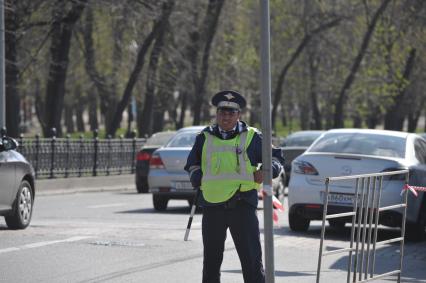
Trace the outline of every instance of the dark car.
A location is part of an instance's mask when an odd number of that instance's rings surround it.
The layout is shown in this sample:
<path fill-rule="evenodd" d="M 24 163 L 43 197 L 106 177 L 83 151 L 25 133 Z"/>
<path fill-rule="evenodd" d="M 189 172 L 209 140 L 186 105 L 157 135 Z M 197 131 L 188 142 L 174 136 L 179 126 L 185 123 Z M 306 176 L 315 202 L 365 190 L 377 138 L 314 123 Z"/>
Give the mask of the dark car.
<path fill-rule="evenodd" d="M 7 137 L 2 137 L 0 141 L 0 216 L 4 216 L 7 226 L 11 229 L 24 229 L 30 224 L 32 215 L 35 192 L 34 180 L 35 180 L 33 168 L 21 154 L 15 150 L 19 144 L 14 139 Z"/>
<path fill-rule="evenodd" d="M 286 137 L 280 145 L 282 149 L 283 155 L 285 159 L 284 169 L 286 177 L 286 185 L 288 185 L 290 179 L 291 165 L 292 161 L 297 157 L 303 153 L 321 134 L 326 132 L 321 130 L 314 130 L 310 131 L 301 131 L 295 132 Z"/>
<path fill-rule="evenodd" d="M 153 152 L 168 142 L 170 138 L 174 136 L 176 132 L 174 131 L 166 131 L 160 132 L 154 134 L 149 138 L 147 140 L 140 150 L 137 154 L 136 159 L 136 170 L 135 177 L 137 192 L 140 193 L 147 193 L 149 189 L 148 183 L 149 163 Z"/>

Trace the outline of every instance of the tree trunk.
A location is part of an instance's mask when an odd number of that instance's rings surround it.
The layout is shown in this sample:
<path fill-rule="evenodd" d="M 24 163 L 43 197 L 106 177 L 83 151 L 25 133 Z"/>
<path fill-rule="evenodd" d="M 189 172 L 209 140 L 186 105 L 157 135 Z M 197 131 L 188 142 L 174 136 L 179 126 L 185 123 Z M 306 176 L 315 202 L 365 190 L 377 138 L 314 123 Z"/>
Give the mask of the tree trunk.
<path fill-rule="evenodd" d="M 151 136 L 153 131 L 153 123 L 152 121 L 155 102 L 155 85 L 157 81 L 157 72 L 158 64 L 164 43 L 164 37 L 168 24 L 168 17 L 162 18 L 162 24 L 161 24 L 157 33 L 154 45 L 152 49 L 149 64 L 146 84 L 145 103 L 142 112 L 142 119 L 143 123 L 141 126 L 141 134 L 143 135 L 147 134 L 147 135 Z M 169 7 L 170 11 L 167 15 L 170 15 L 173 8 L 174 3 L 172 0 Z"/>
<path fill-rule="evenodd" d="M 154 111 L 153 116 L 153 124 L 152 131 L 153 133 L 161 131 L 164 129 L 164 112 L 160 111 Z"/>
<path fill-rule="evenodd" d="M 137 128 L 138 136 L 142 138 L 145 136 L 141 134 L 143 125 L 143 122 L 142 115 L 141 111 L 137 111 L 136 116 L 136 124 Z M 137 109 L 141 109 L 143 108 L 143 104 L 141 100 L 139 99 L 136 100 L 136 105 Z"/>
<path fill-rule="evenodd" d="M 132 124 L 134 120 L 133 110 L 132 107 L 132 103 L 129 103 L 128 107 L 127 108 L 128 117 L 127 122 L 126 138 L 131 138 L 133 136 L 132 129 Z"/>
<path fill-rule="evenodd" d="M 92 89 L 91 87 L 89 95 L 88 93 L 89 103 L 88 108 L 90 131 L 92 132 L 96 130 L 99 130 L 99 124 L 97 112 L 98 106 L 97 100 L 98 102 L 98 96 L 96 95 L 96 91 L 93 87 Z"/>
<path fill-rule="evenodd" d="M 308 34 L 306 34 L 298 46 L 296 50 L 292 55 L 290 59 L 284 66 L 279 75 L 275 89 L 273 95 L 273 104 L 271 114 L 272 118 L 272 128 L 275 129 L 275 123 L 277 112 L 278 106 L 279 106 L 282 94 L 283 84 L 287 73 L 290 68 L 299 56 L 310 41 L 311 39 L 319 34 L 324 31 L 337 25 L 342 19 L 335 19 L 315 29 Z"/>
<path fill-rule="evenodd" d="M 411 73 L 414 67 L 416 55 L 416 49 L 412 48 L 407 59 L 402 79 L 398 83 L 398 93 L 393 99 L 393 104 L 388 109 L 385 115 L 385 119 L 384 128 L 390 130 L 395 130 L 402 131 L 403 127 L 404 119 L 408 111 L 405 101 L 406 97 L 406 90 L 408 84 L 404 83 L 409 81 Z"/>
<path fill-rule="evenodd" d="M 71 44 L 72 31 L 75 24 L 80 17 L 85 7 L 87 0 L 80 0 L 73 3 L 71 8 L 63 18 L 64 9 L 66 4 L 65 2 L 57 2 L 63 4 L 55 7 L 52 25 L 51 24 L 52 35 L 50 51 L 50 61 L 49 72 L 46 91 L 45 109 L 50 109 L 44 113 L 44 120 L 45 124 L 43 128 L 44 136 L 49 137 L 52 135 L 51 128 L 56 128 L 58 137 L 62 136 L 61 121 L 62 112 L 65 93 L 66 76 L 69 59 L 69 52 Z"/>
<path fill-rule="evenodd" d="M 162 29 L 164 29 L 169 17 L 172 12 L 174 4 L 174 0 L 169 0 L 163 4 L 162 9 L 162 13 L 159 19 L 155 22 L 152 30 L 143 43 L 138 53 L 135 65 L 128 81 L 122 97 L 118 104 L 114 115 L 110 125 L 107 129 L 107 134 L 114 136 L 121 123 L 122 117 L 123 112 L 127 106 L 130 100 L 133 89 L 139 75 L 143 67 L 144 63 L 145 56 L 150 46 L 155 38 Z M 149 104 L 153 102 L 148 101 Z M 141 132 L 140 135 L 144 135 Z"/>
<path fill-rule="evenodd" d="M 408 127 L 407 131 L 410 132 L 416 132 L 418 122 L 420 118 L 421 114 L 420 108 L 419 110 L 415 111 L 414 113 L 410 112 L 407 117 L 408 119 Z"/>
<path fill-rule="evenodd" d="M 36 116 L 42 128 L 44 128 L 45 127 L 43 119 L 44 115 L 44 105 L 42 101 L 41 94 L 41 90 L 40 83 L 39 79 L 36 78 L 34 82 L 34 90 L 35 104 L 35 108 Z"/>
<path fill-rule="evenodd" d="M 117 102 L 114 84 L 110 82 L 111 80 L 100 74 L 96 67 L 95 58 L 95 50 L 93 44 L 93 21 L 94 23 L 93 11 L 91 7 L 88 7 L 86 15 L 84 27 L 83 31 L 83 35 L 85 51 L 84 53 L 85 57 L 85 69 L 88 75 L 97 89 L 100 99 L 100 105 L 101 111 L 105 118 L 105 124 L 107 127 L 111 123 L 114 113 Z"/>
<path fill-rule="evenodd" d="M 310 118 L 309 120 L 310 115 L 309 111 L 309 107 L 308 105 L 303 103 L 303 104 L 300 105 L 300 114 L 299 112 L 300 124 L 301 130 L 308 130 L 309 124 Z"/>
<path fill-rule="evenodd" d="M 374 31 L 379 18 L 384 12 L 387 6 L 392 0 L 383 0 L 380 6 L 375 13 L 371 22 L 368 26 L 367 31 L 364 36 L 359 52 L 354 61 L 349 74 L 346 79 L 344 83 L 342 88 L 339 93 L 337 103 L 335 104 L 334 123 L 334 128 L 342 128 L 344 125 L 344 120 L 343 109 L 345 105 L 347 94 L 355 78 L 355 76 L 364 57 L 368 47 L 369 43 Z"/>
<path fill-rule="evenodd" d="M 183 127 L 184 126 L 185 116 L 188 105 L 188 94 L 186 90 L 180 92 L 181 98 L 181 109 L 178 122 L 176 125 L 176 129 L 179 129 Z"/>
<path fill-rule="evenodd" d="M 318 104 L 317 93 L 317 84 L 318 64 L 317 60 L 315 57 L 315 53 L 313 52 L 308 52 L 308 56 L 310 77 L 310 92 L 312 116 L 311 129 L 319 130 L 322 129 L 322 119 Z"/>
<path fill-rule="evenodd" d="M 16 1 L 12 0 L 6 0 L 4 4 L 7 8 L 4 12 L 5 24 L 5 28 L 7 32 L 5 32 L 5 75 L 6 85 L 5 90 L 6 126 L 8 135 L 16 138 L 19 137 L 20 131 L 20 119 L 19 115 L 20 111 L 20 99 L 18 85 L 18 81 L 19 71 L 17 61 L 17 39 L 16 35 L 18 30 L 18 20 Z"/>
<path fill-rule="evenodd" d="M 361 128 L 362 126 L 362 120 L 360 116 L 360 115 L 357 114 L 359 113 L 355 113 L 352 118 L 353 124 L 353 128 Z"/>
<path fill-rule="evenodd" d="M 65 125 L 67 133 L 74 133 L 75 131 L 73 117 L 73 108 L 69 105 L 65 105 L 65 109 L 64 116 Z"/>
<path fill-rule="evenodd" d="M 208 75 L 210 51 L 211 47 L 216 31 L 224 0 L 209 0 L 206 14 L 202 25 L 199 31 L 193 33 L 191 37 L 193 42 L 193 55 L 191 59 L 191 64 L 192 80 L 194 84 L 195 97 L 193 105 L 194 116 L 193 121 L 193 125 L 199 125 L 201 122 L 201 114 L 205 93 L 205 87 Z M 198 59 L 198 51 L 202 49 L 203 50 L 200 63 Z"/>

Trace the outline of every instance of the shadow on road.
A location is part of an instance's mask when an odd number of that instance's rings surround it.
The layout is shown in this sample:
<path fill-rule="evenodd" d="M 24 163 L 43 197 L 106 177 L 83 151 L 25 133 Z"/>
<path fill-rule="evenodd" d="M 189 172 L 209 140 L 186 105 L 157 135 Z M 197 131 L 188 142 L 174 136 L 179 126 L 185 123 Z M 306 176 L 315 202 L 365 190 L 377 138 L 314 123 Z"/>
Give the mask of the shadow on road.
<path fill-rule="evenodd" d="M 275 270 L 275 277 L 279 277 L 300 276 L 314 276 L 316 275 L 311 273 L 313 272 L 293 272 L 285 271 Z M 242 274 L 242 271 L 240 270 L 221 270 L 222 273 L 229 273 Z"/>
<path fill-rule="evenodd" d="M 114 213 L 125 214 L 140 214 L 138 213 L 147 214 L 190 214 L 190 207 L 188 206 L 183 206 L 181 207 L 171 207 L 164 211 L 158 211 L 153 208 L 138 209 L 134 210 L 118 211 Z M 201 209 L 197 207 L 196 214 L 201 214 Z"/>
<path fill-rule="evenodd" d="M 311 225 L 308 231 L 304 232 L 296 232 L 291 230 L 288 226 L 284 227 L 276 228 L 274 230 L 274 235 L 282 235 L 298 237 L 316 238 L 320 241 L 321 233 L 321 225 Z M 325 235 L 325 239 L 331 240 L 335 240 L 350 241 L 351 233 L 351 227 L 347 225 L 343 228 L 333 228 L 326 225 Z M 401 232 L 400 232 L 399 228 L 379 227 L 377 241 L 381 241 L 397 237 L 399 237 Z"/>

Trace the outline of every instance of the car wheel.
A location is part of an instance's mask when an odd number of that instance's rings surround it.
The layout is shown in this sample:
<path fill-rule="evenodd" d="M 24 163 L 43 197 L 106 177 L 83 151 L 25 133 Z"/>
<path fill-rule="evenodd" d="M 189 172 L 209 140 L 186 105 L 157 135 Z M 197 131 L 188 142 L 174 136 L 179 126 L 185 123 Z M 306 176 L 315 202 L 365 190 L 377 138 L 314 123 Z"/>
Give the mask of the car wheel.
<path fill-rule="evenodd" d="M 295 213 L 289 213 L 289 225 L 291 230 L 299 232 L 304 232 L 308 230 L 310 224 L 310 220 L 303 217 Z"/>
<path fill-rule="evenodd" d="M 335 219 L 332 219 L 328 220 L 329 225 L 334 228 L 339 229 L 341 229 L 345 227 L 346 222 L 341 220 Z"/>
<path fill-rule="evenodd" d="M 163 196 L 156 194 L 154 194 L 153 197 L 153 203 L 155 210 L 159 211 L 163 211 L 167 209 L 167 206 L 169 199 Z"/>
<path fill-rule="evenodd" d="M 136 182 L 136 188 L 138 193 L 148 193 L 149 189 L 148 184 L 148 182 L 146 178 L 139 178 Z"/>
<path fill-rule="evenodd" d="M 33 195 L 31 186 L 29 182 L 25 180 L 23 180 L 20 185 L 13 207 L 13 214 L 5 217 L 6 225 L 11 229 L 25 229 L 30 223 L 32 215 L 33 203 Z"/>

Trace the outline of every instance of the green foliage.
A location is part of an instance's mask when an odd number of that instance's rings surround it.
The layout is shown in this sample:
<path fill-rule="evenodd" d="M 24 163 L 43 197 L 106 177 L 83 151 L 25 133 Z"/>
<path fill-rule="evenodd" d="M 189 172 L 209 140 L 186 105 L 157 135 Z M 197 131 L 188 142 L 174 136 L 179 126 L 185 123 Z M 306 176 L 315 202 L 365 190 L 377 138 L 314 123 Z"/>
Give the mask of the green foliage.
<path fill-rule="evenodd" d="M 317 36 L 306 48 L 289 70 L 284 84 L 280 108 L 287 119 L 286 127 L 282 123 L 281 117 L 277 118 L 276 125 L 277 135 L 282 136 L 302 128 L 301 113 L 311 120 L 312 116 L 311 92 L 317 95 L 317 106 L 322 117 L 322 126 L 329 125 L 334 113 L 334 104 L 359 50 L 372 15 L 382 1 L 322 1 L 270 0 L 271 22 L 271 90 L 275 89 L 279 74 L 306 34 L 333 18 L 343 18 L 339 26 Z M 381 119 L 394 103 L 395 95 L 408 88 L 407 96 L 414 110 L 424 108 L 426 81 L 426 23 L 424 19 L 426 8 L 422 1 L 393 1 L 379 21 L 359 70 L 349 91 L 345 107 L 345 126 L 352 126 L 351 116 L 360 116 L 364 122 L 371 115 L 378 113 Z M 219 89 L 234 88 L 244 93 L 255 109 L 254 102 L 258 103 L 260 58 L 260 6 L 258 0 L 225 1 L 210 56 L 206 92 L 206 106 L 211 94 Z M 107 80 L 108 86 L 114 85 L 116 98 L 122 94 L 131 70 L 135 63 L 137 51 L 158 16 L 161 1 L 87 1 L 94 14 L 93 38 L 95 53 L 95 65 L 100 75 Z M 20 68 L 18 91 L 21 98 L 29 103 L 42 117 L 44 109 L 35 108 L 36 101 L 43 101 L 49 76 L 48 69 L 50 62 L 50 34 L 53 10 L 56 2 L 43 0 L 37 1 L 23 0 L 33 9 L 18 9 L 18 61 L 14 64 Z M 171 67 L 169 72 L 162 67 L 162 75 L 156 83 L 156 90 L 166 90 L 170 93 L 187 91 L 190 110 L 193 96 L 188 46 L 192 43 L 190 35 L 201 24 L 208 1 L 176 1 L 176 10 L 170 19 L 169 33 L 165 38 L 165 51 Z M 72 46 L 69 54 L 70 60 L 66 79 L 65 104 L 74 105 L 78 102 L 76 92 L 85 97 L 96 89 L 94 82 L 86 73 L 84 46 L 82 32 L 87 15 L 85 12 L 73 31 Z M 145 100 L 144 96 L 147 63 L 137 81 L 133 95 L 142 107 Z M 411 48 L 416 48 L 417 54 L 413 72 L 408 80 L 403 77 L 407 57 Z M 165 112 L 169 118 L 171 110 L 181 111 L 181 97 L 174 99 L 163 99 L 170 105 Z M 116 105 L 109 105 L 109 109 L 99 115 L 101 123 L 105 120 L 104 113 L 114 112 Z M 189 113 L 184 121 L 185 126 L 191 124 L 193 113 Z M 122 123 L 118 135 L 125 134 L 126 123 Z M 316 69 L 316 75 L 312 75 L 312 61 Z M 104 136 L 104 124 L 98 136 Z M 84 107 L 87 115 L 88 104 L 86 98 Z M 174 123 L 169 119 L 165 125 L 169 126 Z M 77 137 L 82 133 L 74 133 L 72 137 Z M 167 79 L 167 74 L 175 80 Z M 85 136 L 93 136 L 89 131 Z"/>

